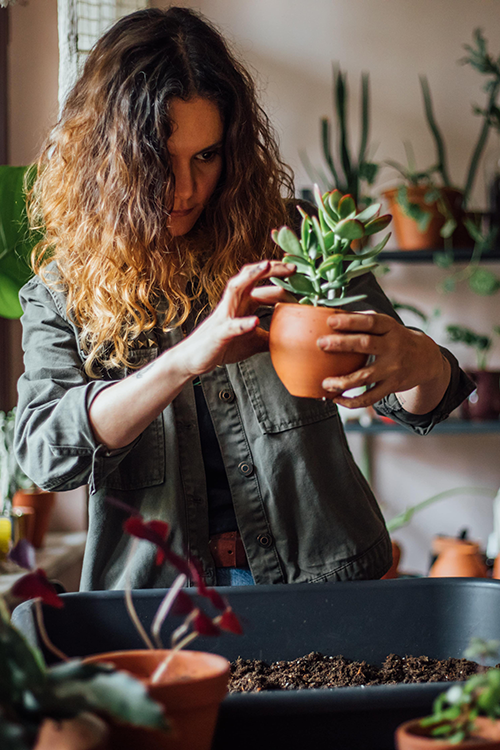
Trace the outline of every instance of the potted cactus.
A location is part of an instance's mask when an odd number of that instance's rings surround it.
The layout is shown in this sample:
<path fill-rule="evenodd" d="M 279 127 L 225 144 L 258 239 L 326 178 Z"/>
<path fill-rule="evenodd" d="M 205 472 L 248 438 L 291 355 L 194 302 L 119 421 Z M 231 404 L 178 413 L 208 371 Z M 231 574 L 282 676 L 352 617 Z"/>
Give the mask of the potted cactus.
<path fill-rule="evenodd" d="M 358 213 L 352 195 L 343 195 L 338 189 L 322 194 L 316 184 L 313 192 L 319 216 L 309 216 L 301 207 L 297 208 L 302 216 L 300 240 L 288 226 L 272 231 L 272 238 L 284 252 L 284 262 L 295 264 L 297 272 L 285 279 L 272 278 L 273 282 L 288 291 L 297 299 L 297 303 L 280 303 L 276 305 L 271 322 L 269 345 L 272 362 L 279 377 L 293 396 L 321 398 L 330 396 L 321 386 L 325 377 L 353 372 L 364 364 L 366 358 L 364 354 L 347 352 L 327 353 L 317 348 L 316 341 L 321 336 L 332 332 L 326 320 L 343 306 L 363 300 L 367 295 L 347 296 L 347 290 L 352 279 L 373 270 L 377 266 L 376 259 L 389 238 L 389 234 L 373 248 L 356 252 L 351 248 L 352 242 L 372 235 L 386 228 L 391 220 L 389 215 L 380 216 L 380 204 L 374 204 Z"/>

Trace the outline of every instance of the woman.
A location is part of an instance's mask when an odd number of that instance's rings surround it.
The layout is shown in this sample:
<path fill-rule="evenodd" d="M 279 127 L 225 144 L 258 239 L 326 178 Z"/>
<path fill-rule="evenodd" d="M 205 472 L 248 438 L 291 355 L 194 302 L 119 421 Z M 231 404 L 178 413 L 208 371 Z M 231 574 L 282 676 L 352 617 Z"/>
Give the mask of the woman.
<path fill-rule="evenodd" d="M 17 450 L 20 465 L 37 484 L 46 489 L 63 490 L 90 484 L 89 531 L 82 581 L 82 589 L 122 588 L 129 540 L 122 532 L 123 510 L 105 500 L 111 496 L 131 505 L 147 519 L 160 518 L 171 523 L 173 548 L 198 557 L 209 583 L 318 581 L 381 577 L 391 564 L 390 542 L 377 503 L 351 457 L 334 402 L 354 407 L 376 403 L 378 410 L 424 433 L 446 416 L 472 389 L 453 357 L 423 334 L 403 327 L 371 273 L 357 280 L 356 288 L 369 294 L 363 311 L 332 317 L 332 334 L 317 343 L 327 351 L 352 349 L 374 355 L 372 364 L 349 376 L 324 381 L 336 398 L 325 402 L 291 397 L 278 380 L 267 354 L 267 335 L 272 307 L 285 293 L 263 282 L 271 276 L 289 276 L 295 269 L 280 262 L 269 236 L 272 228 L 294 220 L 291 179 L 278 154 L 266 116 L 257 104 L 251 78 L 229 51 L 221 36 L 190 9 L 144 10 L 120 20 L 94 47 L 41 156 L 30 213 L 45 228 L 45 238 L 36 251 L 35 276 L 22 290 L 25 372 L 19 383 Z M 131 563 L 131 584 L 136 587 L 168 586 L 174 573 L 155 567 L 153 545 L 143 545 Z M 342 395 L 348 388 L 375 383 L 372 389 L 354 399 Z"/>

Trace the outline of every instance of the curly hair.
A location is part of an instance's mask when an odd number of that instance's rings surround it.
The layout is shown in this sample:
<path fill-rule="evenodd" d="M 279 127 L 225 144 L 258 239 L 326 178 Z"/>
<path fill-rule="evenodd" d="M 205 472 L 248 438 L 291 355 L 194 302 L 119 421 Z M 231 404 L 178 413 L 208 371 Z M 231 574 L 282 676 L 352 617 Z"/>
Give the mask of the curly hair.
<path fill-rule="evenodd" d="M 43 229 L 44 237 L 33 252 L 33 268 L 46 284 L 61 284 L 66 292 L 68 312 L 81 331 L 81 344 L 87 356 L 84 370 L 91 376 L 99 368 L 132 367 L 130 351 L 139 335 L 161 325 L 165 330 L 184 323 L 195 300 L 201 297 L 211 310 L 217 303 L 229 278 L 245 263 L 276 256 L 276 247 L 270 239 L 270 230 L 286 221 L 287 201 L 293 194 L 292 173 L 281 159 L 268 117 L 258 104 L 253 79 L 229 49 L 219 32 L 195 11 L 174 7 L 167 10 L 149 9 L 130 14 L 116 23 L 93 47 L 79 79 L 68 96 L 60 119 L 45 143 L 37 167 L 37 178 L 28 198 L 32 225 Z M 186 101 L 194 97 L 207 98 L 217 105 L 224 125 L 223 172 L 208 205 L 192 231 L 184 237 L 171 237 L 167 227 L 174 200 L 175 182 L 166 143 L 172 131 L 168 102 L 175 97 Z M 167 300 L 166 314 L 159 320 L 157 308 L 159 299 Z M 57 267 L 57 283 L 50 270 L 54 261 Z"/>

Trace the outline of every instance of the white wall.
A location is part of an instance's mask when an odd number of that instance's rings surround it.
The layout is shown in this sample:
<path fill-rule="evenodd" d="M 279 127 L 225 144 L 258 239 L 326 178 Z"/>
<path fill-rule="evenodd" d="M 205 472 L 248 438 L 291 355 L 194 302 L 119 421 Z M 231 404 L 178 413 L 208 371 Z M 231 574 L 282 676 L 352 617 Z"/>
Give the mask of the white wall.
<path fill-rule="evenodd" d="M 284 157 L 295 170 L 298 188 L 310 184 L 297 153 L 304 147 L 313 161 L 320 163 L 319 117 L 334 114 L 331 102 L 331 64 L 337 61 L 348 74 L 351 95 L 353 143 L 357 143 L 359 83 L 360 71 L 370 72 L 372 99 L 372 143 L 377 147 L 374 158 L 404 160 L 403 140 L 411 140 L 420 166 L 425 168 L 434 160 L 433 143 L 425 124 L 417 75 L 426 72 L 434 97 L 436 116 L 446 139 L 452 179 L 462 185 L 480 123 L 471 113 L 472 103 L 483 104 L 482 79 L 474 70 L 457 64 L 476 27 L 482 27 L 493 55 L 500 55 L 500 0 L 309 0 L 202 0 L 177 4 L 198 8 L 221 28 L 256 74 L 264 104 L 278 132 Z M 384 510 L 389 518 L 401 509 L 442 490 L 463 485 L 482 485 L 496 488 L 500 485 L 499 436 L 429 436 L 425 438 L 394 435 L 376 438 L 374 486 Z M 13 25 L 11 86 L 12 163 L 24 163 L 33 158 L 44 131 L 57 109 L 57 51 L 54 44 L 56 0 L 30 0 L 27 6 L 12 6 Z M 500 321 L 500 295 L 483 299 L 463 288 L 445 297 L 435 291 L 444 274 L 432 267 L 397 264 L 381 282 L 391 297 L 415 304 L 428 313 L 438 306 L 443 312 L 432 333 L 442 343 L 445 322 L 461 322 L 487 333 Z M 473 496 L 446 501 L 424 512 L 396 536 L 404 544 L 403 565 L 408 569 L 425 571 L 432 534 L 440 532 L 454 534 L 467 525 L 471 535 L 485 542 L 491 526 L 491 501 Z M 475 205 L 484 208 L 485 194 L 481 169 L 474 194 Z M 464 366 L 474 365 L 469 351 L 454 348 Z M 386 187 L 394 176 L 385 169 L 377 187 Z M 495 346 L 490 366 L 500 367 L 500 345 Z M 352 440 L 353 448 L 359 453 L 359 439 Z M 500 263 L 489 266 L 500 275 Z M 155 5 L 166 6 L 165 0 L 153 0 Z"/>

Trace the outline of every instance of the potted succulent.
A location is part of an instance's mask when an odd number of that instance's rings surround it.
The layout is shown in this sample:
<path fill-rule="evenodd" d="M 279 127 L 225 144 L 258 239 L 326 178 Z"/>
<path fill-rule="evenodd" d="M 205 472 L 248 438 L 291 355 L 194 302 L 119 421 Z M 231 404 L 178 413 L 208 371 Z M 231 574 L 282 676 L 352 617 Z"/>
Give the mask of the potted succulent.
<path fill-rule="evenodd" d="M 0 410 L 0 513 L 5 529 L 0 528 L 0 536 L 3 540 L 4 554 L 7 550 L 6 545 L 12 533 L 12 528 L 9 534 L 9 524 L 18 522 L 19 518 L 31 516 L 32 523 L 26 525 L 26 535 L 28 539 L 37 549 L 42 546 L 49 523 L 52 510 L 55 503 L 55 493 L 44 491 L 38 488 L 34 484 L 21 469 L 15 457 L 13 444 L 14 438 L 14 428 L 16 408 L 6 413 Z"/>
<path fill-rule="evenodd" d="M 460 343 L 473 348 L 476 354 L 476 369 L 468 369 L 468 374 L 476 382 L 476 389 L 461 406 L 461 414 L 464 419 L 471 419 L 482 420 L 497 419 L 500 415 L 500 371 L 487 369 L 487 357 L 492 345 L 492 336 L 480 334 L 464 326 L 458 325 L 448 325 L 446 329 L 449 341 L 453 343 Z M 500 335 L 500 326 L 493 326 L 493 332 Z"/>
<path fill-rule="evenodd" d="M 435 143 L 436 155 L 435 164 L 425 170 L 417 171 L 410 147 L 406 146 L 409 164 L 408 169 L 393 161 L 386 161 L 387 164 L 397 169 L 403 177 L 403 183 L 397 187 L 384 193 L 394 217 L 394 225 L 399 247 L 406 250 L 451 247 L 451 238 L 455 247 L 464 246 L 470 242 L 469 234 L 475 242 L 479 228 L 471 218 L 465 220 L 465 212 L 468 206 L 478 167 L 487 139 L 500 88 L 500 58 L 496 60 L 488 53 L 487 44 L 479 28 L 474 31 L 475 46 L 465 45 L 467 54 L 460 62 L 470 65 L 488 78 L 484 88 L 487 94 L 485 109 L 475 108 L 474 112 L 482 117 L 482 125 L 470 161 L 463 190 L 459 190 L 452 182 L 448 168 L 445 144 L 435 118 L 429 85 L 426 76 L 420 77 L 426 120 Z"/>
<path fill-rule="evenodd" d="M 500 749 L 500 668 L 487 668 L 483 663 L 483 671 L 473 675 L 463 682 L 454 685 L 435 699 L 432 714 L 422 719 L 414 719 L 399 726 L 396 731 L 396 746 L 398 750 L 452 750 L 458 748 L 496 750 Z M 475 637 L 463 657 L 470 659 L 478 659 L 484 662 L 487 658 L 498 657 L 498 641 L 485 641 Z"/>
<path fill-rule="evenodd" d="M 35 599 L 39 612 L 41 600 L 49 606 L 62 607 L 63 603 L 43 571 L 35 568 L 34 548 L 25 540 L 21 540 L 11 551 L 9 556 L 12 562 L 30 571 L 18 579 L 9 591 L 0 598 L 0 745 L 3 750 L 51 750 L 55 748 L 77 748 L 81 750 L 103 750 L 108 747 L 109 731 L 107 721 L 111 718 L 132 724 L 154 728 L 165 733 L 168 727 L 163 708 L 151 698 L 142 682 L 108 664 L 86 664 L 76 659 L 66 660 L 61 664 L 48 668 L 39 649 L 29 643 L 10 621 L 10 607 L 20 600 Z"/>
<path fill-rule="evenodd" d="M 343 306 L 363 300 L 366 295 L 347 296 L 346 292 L 352 279 L 371 271 L 377 266 L 376 259 L 389 238 L 389 234 L 373 248 L 356 252 L 350 247 L 353 241 L 368 237 L 386 228 L 391 220 L 389 215 L 380 215 L 380 204 L 373 204 L 359 213 L 352 195 L 344 195 L 337 189 L 322 195 L 315 184 L 314 195 L 319 215 L 311 217 L 299 206 L 302 218 L 300 239 L 287 225 L 272 232 L 272 239 L 285 252 L 284 261 L 296 265 L 296 272 L 285 279 L 272 278 L 273 283 L 282 287 L 298 299 L 298 303 L 278 303 L 275 307 L 271 323 L 269 345 L 272 362 L 279 377 L 292 395 L 313 398 L 329 397 L 329 393 L 322 388 L 322 381 L 328 376 L 353 372 L 364 364 L 366 357 L 359 353 L 327 353 L 317 348 L 316 341 L 321 336 L 332 332 L 326 320 Z"/>
<path fill-rule="evenodd" d="M 226 693 L 229 676 L 229 661 L 219 655 L 199 651 L 181 650 L 199 635 L 216 636 L 224 632 L 239 634 L 243 631 L 238 619 L 225 598 L 213 588 L 206 587 L 199 565 L 196 560 L 186 560 L 173 552 L 168 541 L 169 525 L 161 520 L 145 520 L 135 509 L 116 499 L 108 497 L 108 501 L 129 515 L 123 525 L 126 533 L 133 537 L 129 555 L 129 562 L 136 554 L 140 541 L 155 545 L 157 549 L 157 565 L 170 564 L 177 570 L 178 576 L 161 602 L 147 632 L 136 611 L 127 575 L 125 594 L 126 608 L 140 638 L 144 641 L 145 649 L 109 652 L 86 657 L 83 661 L 88 665 L 110 664 L 115 668 L 130 673 L 145 685 L 150 696 L 162 706 L 172 728 L 172 732 L 167 738 L 161 729 L 132 727 L 122 722 L 112 722 L 111 733 L 112 746 L 125 750 L 200 750 L 209 750 L 215 729 L 219 706 Z M 161 638 L 161 628 L 169 612 L 185 617 L 182 624 L 173 632 L 170 649 L 164 648 Z M 188 578 L 195 582 L 197 594 L 217 613 L 209 617 L 183 588 Z M 43 626 L 40 612 L 35 609 L 38 629 L 45 648 L 59 658 L 65 658 L 60 649 L 49 640 Z"/>

